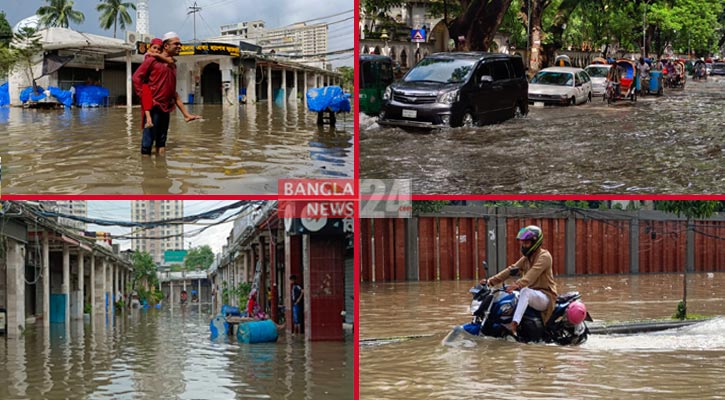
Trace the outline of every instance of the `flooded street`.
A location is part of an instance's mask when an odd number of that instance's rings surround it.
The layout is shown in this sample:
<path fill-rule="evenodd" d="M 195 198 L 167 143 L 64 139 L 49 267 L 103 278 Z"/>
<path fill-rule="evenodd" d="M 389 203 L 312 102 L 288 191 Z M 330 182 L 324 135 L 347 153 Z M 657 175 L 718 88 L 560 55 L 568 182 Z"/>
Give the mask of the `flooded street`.
<path fill-rule="evenodd" d="M 633 399 L 662 398 L 723 398 L 725 365 L 725 295 L 722 289 L 725 284 L 725 272 L 688 274 L 688 312 L 720 317 L 703 323 L 668 331 L 630 335 L 591 335 L 584 345 L 576 347 L 508 342 L 500 339 L 467 337 L 445 346 L 441 342 L 453 326 L 471 321 L 467 311 L 471 298 L 468 290 L 475 282 L 418 282 L 403 284 L 362 284 L 360 291 L 360 394 L 362 399 L 392 399 L 415 398 L 441 399 L 464 398 L 536 399 L 541 398 L 624 398 Z M 682 292 L 682 276 L 677 274 L 654 274 L 557 278 L 560 293 L 577 289 L 595 321 L 621 321 L 666 318 L 674 313 Z M 401 337 L 420 336 L 404 341 L 367 341 L 365 340 Z"/>
<path fill-rule="evenodd" d="M 316 113 L 308 112 L 303 106 L 283 108 L 259 104 L 236 107 L 189 105 L 190 112 L 203 115 L 203 120 L 185 123 L 178 112 L 172 113 L 165 157 L 142 158 L 140 152 L 141 134 L 140 109 L 135 107 L 129 115 L 125 108 L 54 110 L 26 110 L 19 108 L 0 108 L 0 156 L 2 160 L 4 194 L 56 193 L 71 194 L 216 194 L 277 193 L 277 179 L 303 177 L 352 177 L 354 167 L 353 114 L 339 115 L 336 128 L 316 126 Z"/>
<path fill-rule="evenodd" d="M 622 102 L 609 106 L 596 97 L 592 103 L 574 107 L 531 108 L 528 116 L 499 124 L 469 129 L 462 128 L 434 131 L 430 133 L 411 133 L 395 128 L 382 128 L 370 117 L 361 114 L 360 133 L 360 174 L 362 178 L 394 179 L 413 179 L 413 194 L 553 193 L 721 193 L 725 187 L 725 79 L 719 77 L 703 82 L 688 81 L 686 91 L 669 91 L 664 97 L 641 96 L 636 103 Z"/>
<path fill-rule="evenodd" d="M 24 399 L 95 398 L 129 399 L 134 398 L 230 399 L 238 398 L 309 399 L 353 399 L 353 348 L 351 336 L 344 342 L 306 342 L 300 337 L 280 336 L 278 342 L 247 345 L 209 339 L 209 306 L 189 306 L 170 309 L 132 310 L 115 318 L 99 316 L 92 322 L 74 321 L 66 332 L 63 324 L 51 324 L 50 337 L 44 336 L 41 326 L 29 325 L 24 337 L 17 339 L 4 339 L 0 351 L 0 363 L 4 372 L 0 375 L 0 398 Z"/>

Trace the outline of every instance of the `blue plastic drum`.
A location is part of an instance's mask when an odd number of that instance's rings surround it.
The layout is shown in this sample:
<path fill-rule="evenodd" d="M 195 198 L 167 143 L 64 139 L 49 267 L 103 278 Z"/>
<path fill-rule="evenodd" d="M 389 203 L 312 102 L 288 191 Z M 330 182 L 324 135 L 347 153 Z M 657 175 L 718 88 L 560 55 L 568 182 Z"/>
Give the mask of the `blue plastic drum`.
<path fill-rule="evenodd" d="M 271 320 L 264 320 L 262 321 L 258 321 L 248 322 L 240 324 L 237 333 L 237 338 L 240 343 L 253 343 L 276 342 L 278 336 L 276 324 Z"/>

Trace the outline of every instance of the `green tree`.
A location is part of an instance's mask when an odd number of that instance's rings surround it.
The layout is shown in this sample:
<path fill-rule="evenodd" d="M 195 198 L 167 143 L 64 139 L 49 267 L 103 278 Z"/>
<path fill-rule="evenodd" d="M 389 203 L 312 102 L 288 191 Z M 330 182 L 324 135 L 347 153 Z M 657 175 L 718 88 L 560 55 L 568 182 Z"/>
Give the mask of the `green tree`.
<path fill-rule="evenodd" d="M 444 17 L 451 38 L 464 37 L 464 41 L 457 44 L 457 51 L 487 51 L 490 47 L 497 32 L 510 5 L 513 0 L 445 0 L 435 2 L 435 8 L 431 9 L 438 14 L 443 7 Z M 401 5 L 406 1 L 386 0 L 362 0 L 362 6 L 365 13 L 373 19 L 378 18 L 392 7 Z"/>
<path fill-rule="evenodd" d="M 84 14 L 81 12 L 73 9 L 74 2 L 71 0 L 45 0 L 48 4 L 48 5 L 40 7 L 35 13 L 40 17 L 40 25 L 48 27 L 57 27 L 68 28 L 71 21 L 72 22 L 78 24 L 84 22 L 85 18 Z"/>
<path fill-rule="evenodd" d="M 156 275 L 157 267 L 153 260 L 152 256 L 147 252 L 139 252 L 137 251 L 131 255 L 131 260 L 133 264 L 133 274 L 132 289 L 136 289 L 137 282 L 144 280 L 151 286 L 155 286 L 157 282 L 157 277 Z"/>
<path fill-rule="evenodd" d="M 191 249 L 187 254 L 184 260 L 184 265 L 187 270 L 201 269 L 204 270 L 208 268 L 212 264 L 214 260 L 214 255 L 209 245 L 205 245 L 203 246 Z"/>
<path fill-rule="evenodd" d="M 124 2 L 121 0 L 101 0 L 101 3 L 97 5 L 96 10 L 100 12 L 100 27 L 106 30 L 110 29 L 113 25 L 113 37 L 116 38 L 117 30 L 118 25 L 122 30 L 126 29 L 126 26 L 132 23 L 132 19 L 128 11 L 131 9 L 136 10 L 135 4 L 128 2 Z"/>
<path fill-rule="evenodd" d="M 354 68 L 347 66 L 338 67 L 338 71 L 342 74 L 342 79 L 343 83 L 342 84 L 343 88 L 350 92 L 354 92 Z"/>
<path fill-rule="evenodd" d="M 687 218 L 687 231 L 695 230 L 691 220 L 709 218 L 721 204 L 717 201 L 658 201 L 654 203 L 656 209 L 676 214 L 678 217 L 683 216 Z M 687 313 L 687 268 L 685 259 L 683 278 L 683 297 L 682 301 L 678 306 L 678 311 L 676 315 L 679 319 L 686 319 Z"/>
<path fill-rule="evenodd" d="M 414 215 L 418 215 L 422 213 L 436 213 L 442 210 L 442 208 L 451 203 L 448 201 L 413 201 L 412 205 L 413 209 L 412 211 Z"/>
<path fill-rule="evenodd" d="M 4 47 L 8 48 L 12 40 L 13 36 L 12 28 L 6 18 L 6 15 L 4 11 L 0 11 L 0 48 Z"/>
<path fill-rule="evenodd" d="M 30 27 L 23 27 L 14 36 L 9 52 L 4 56 L 0 53 L 0 58 L 6 59 L 8 65 L 0 65 L 0 69 L 8 71 L 14 67 L 18 66 L 23 69 L 29 82 L 34 82 L 33 67 L 38 57 L 43 55 L 41 54 L 42 46 L 40 42 L 40 37 L 35 29 Z M 4 64 L 6 62 L 0 59 L 0 64 Z"/>

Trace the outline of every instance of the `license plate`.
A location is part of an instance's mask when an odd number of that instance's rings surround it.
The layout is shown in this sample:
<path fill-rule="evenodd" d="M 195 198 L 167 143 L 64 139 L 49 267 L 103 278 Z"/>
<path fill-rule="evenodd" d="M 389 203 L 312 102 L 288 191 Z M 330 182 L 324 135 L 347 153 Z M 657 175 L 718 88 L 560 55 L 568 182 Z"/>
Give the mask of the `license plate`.
<path fill-rule="evenodd" d="M 544 103 L 542 102 L 534 102 L 534 107 L 544 107 Z"/>
<path fill-rule="evenodd" d="M 416 118 L 417 116 L 417 111 L 415 110 L 403 110 L 402 112 L 402 116 L 405 118 Z"/>

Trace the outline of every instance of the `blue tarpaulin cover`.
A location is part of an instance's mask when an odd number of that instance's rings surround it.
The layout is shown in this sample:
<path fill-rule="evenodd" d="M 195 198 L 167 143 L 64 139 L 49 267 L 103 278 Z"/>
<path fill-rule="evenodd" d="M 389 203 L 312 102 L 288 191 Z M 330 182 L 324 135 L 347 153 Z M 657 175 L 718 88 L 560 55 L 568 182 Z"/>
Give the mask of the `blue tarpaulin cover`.
<path fill-rule="evenodd" d="M 42 87 L 38 86 L 36 92 L 33 92 L 33 87 L 27 87 L 21 92 L 20 97 L 21 102 L 25 103 L 30 100 L 36 102 L 44 99 L 47 97 L 45 91 Z M 68 107 L 72 106 L 72 95 L 70 91 L 63 90 L 57 87 L 50 86 L 48 90 L 51 96 L 56 98 L 61 103 Z M 0 98 L 0 106 L 2 102 Z"/>
<path fill-rule="evenodd" d="M 0 85 L 0 106 L 5 106 L 10 104 L 9 89 L 9 87 L 8 83 L 3 83 L 5 84 Z"/>
<path fill-rule="evenodd" d="M 37 86 L 37 91 L 33 93 L 33 88 L 34 87 L 30 86 L 21 91 L 19 99 L 23 104 L 30 100 L 36 102 L 46 98 L 43 87 Z"/>
<path fill-rule="evenodd" d="M 83 107 L 87 107 L 106 106 L 106 100 L 109 96 L 109 90 L 100 86 L 90 85 L 78 85 L 76 88 L 76 105 Z"/>
<path fill-rule="evenodd" d="M 307 91 L 307 102 L 309 110 L 315 112 L 321 112 L 329 109 L 334 112 L 350 112 L 351 109 L 349 100 L 340 86 L 327 86 L 326 87 L 316 88 L 312 88 Z"/>

